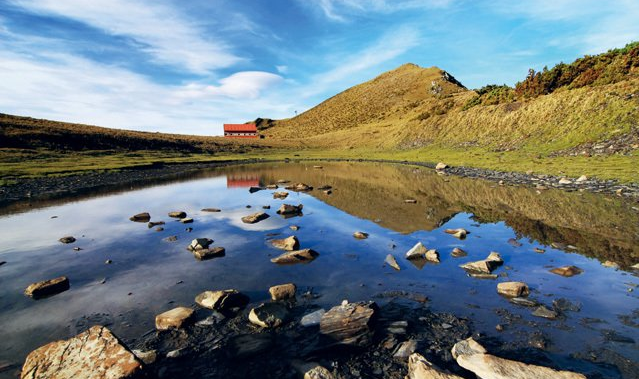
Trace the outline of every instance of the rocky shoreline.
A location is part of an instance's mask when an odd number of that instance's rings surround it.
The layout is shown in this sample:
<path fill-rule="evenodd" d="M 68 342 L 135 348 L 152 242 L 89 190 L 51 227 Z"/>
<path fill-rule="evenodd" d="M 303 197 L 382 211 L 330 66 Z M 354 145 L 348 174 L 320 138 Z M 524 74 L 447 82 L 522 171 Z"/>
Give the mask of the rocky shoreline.
<path fill-rule="evenodd" d="M 82 174 L 56 177 L 46 177 L 20 180 L 15 184 L 0 186 L 0 207 L 20 202 L 27 202 L 35 200 L 47 200 L 96 191 L 123 188 L 129 189 L 137 185 L 143 185 L 150 182 L 161 182 L 188 178 L 194 172 L 233 165 L 275 162 L 310 162 L 314 161 L 337 162 L 365 162 L 399 164 L 424 167 L 435 169 L 436 164 L 425 162 L 372 159 L 348 159 L 330 158 L 304 159 L 296 158 L 277 160 L 254 159 L 184 164 L 160 164 L 108 172 L 91 172 Z M 541 191 L 552 188 L 568 191 L 585 191 L 616 195 L 639 203 L 639 183 L 622 184 L 615 180 L 601 180 L 594 178 L 571 178 L 531 173 L 508 172 L 468 167 L 446 167 L 437 171 L 443 175 L 448 175 L 489 180 L 502 185 L 517 185 L 534 187 Z"/>

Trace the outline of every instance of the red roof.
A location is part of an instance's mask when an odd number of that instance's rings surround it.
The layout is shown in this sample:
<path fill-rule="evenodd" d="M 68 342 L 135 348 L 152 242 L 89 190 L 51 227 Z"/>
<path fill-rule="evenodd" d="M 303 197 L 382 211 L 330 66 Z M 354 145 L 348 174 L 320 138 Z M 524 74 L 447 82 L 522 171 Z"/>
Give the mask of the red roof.
<path fill-rule="evenodd" d="M 252 123 L 248 123 L 250 124 L 224 124 L 224 131 L 227 132 L 257 132 L 256 124 Z"/>

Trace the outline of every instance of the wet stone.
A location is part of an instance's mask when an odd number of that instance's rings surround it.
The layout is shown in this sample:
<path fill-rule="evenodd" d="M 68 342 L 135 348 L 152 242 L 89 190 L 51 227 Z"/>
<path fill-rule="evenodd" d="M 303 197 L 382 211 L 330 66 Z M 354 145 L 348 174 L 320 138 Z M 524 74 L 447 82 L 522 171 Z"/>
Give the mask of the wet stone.
<path fill-rule="evenodd" d="M 451 252 L 451 256 L 455 257 L 456 258 L 463 257 L 467 256 L 467 253 L 463 250 L 461 248 L 455 247 Z"/>
<path fill-rule="evenodd" d="M 177 307 L 156 316 L 155 323 L 157 330 L 180 329 L 192 320 L 194 312 L 193 309 L 185 307 Z"/>
<path fill-rule="evenodd" d="M 215 258 L 224 257 L 225 255 L 225 247 L 211 247 L 213 248 L 199 249 L 192 251 L 195 258 L 199 260 L 207 260 Z"/>
<path fill-rule="evenodd" d="M 295 284 L 291 283 L 286 284 L 277 285 L 269 288 L 269 292 L 271 296 L 271 299 L 275 301 L 295 299 L 296 289 Z"/>
<path fill-rule="evenodd" d="M 374 331 L 374 325 L 376 321 L 379 309 L 374 302 L 358 302 L 345 304 L 331 308 L 321 319 L 320 324 L 320 331 L 323 335 L 340 344 L 360 346 L 366 346 L 371 343 Z"/>
<path fill-rule="evenodd" d="M 402 270 L 401 269 L 397 262 L 395 258 L 392 254 L 388 254 L 385 259 L 385 263 L 389 265 L 389 266 L 398 271 Z"/>
<path fill-rule="evenodd" d="M 510 302 L 517 305 L 529 307 L 534 307 L 538 305 L 536 301 L 529 299 L 521 297 L 516 297 L 514 298 L 510 298 L 509 301 Z"/>
<path fill-rule="evenodd" d="M 303 208 L 302 204 L 296 205 L 298 206 L 287 204 L 282 204 L 276 213 L 280 214 L 281 215 L 296 215 L 301 213 Z"/>
<path fill-rule="evenodd" d="M 273 194 L 273 198 L 276 199 L 286 199 L 288 195 L 288 192 L 276 192 L 274 193 Z"/>
<path fill-rule="evenodd" d="M 205 291 L 197 295 L 195 299 L 195 302 L 202 307 L 223 312 L 228 311 L 234 308 L 243 308 L 248 304 L 249 300 L 248 296 L 245 295 L 234 289 L 226 289 L 228 290 L 210 291 Z"/>
<path fill-rule="evenodd" d="M 502 282 L 497 285 L 497 292 L 503 296 L 512 297 L 524 297 L 528 296 L 529 292 L 529 288 L 525 283 L 521 282 Z"/>
<path fill-rule="evenodd" d="M 147 212 L 142 212 L 144 213 L 139 213 L 130 217 L 130 221 L 138 222 L 142 222 L 146 223 L 150 221 L 151 217 L 149 213 Z"/>
<path fill-rule="evenodd" d="M 70 286 L 68 278 L 64 276 L 44 281 L 34 283 L 28 286 L 24 291 L 25 295 L 29 296 L 35 299 L 37 299 L 57 294 L 64 291 L 68 290 Z"/>
<path fill-rule="evenodd" d="M 168 215 L 169 217 L 181 219 L 186 218 L 187 215 L 186 212 L 182 211 L 171 211 L 173 212 L 169 212 Z"/>
<path fill-rule="evenodd" d="M 271 241 L 271 244 L 276 248 L 288 251 L 291 251 L 299 249 L 299 241 L 296 236 L 292 236 L 282 239 L 276 239 Z"/>
<path fill-rule="evenodd" d="M 302 318 L 300 321 L 300 325 L 306 327 L 315 326 L 320 324 L 321 317 L 327 312 L 323 309 L 318 309 L 320 310 L 315 311 L 304 316 Z"/>
<path fill-rule="evenodd" d="M 367 239 L 369 235 L 369 234 L 364 232 L 358 231 L 354 233 L 353 232 L 353 237 L 357 239 Z"/>
<path fill-rule="evenodd" d="M 265 328 L 275 328 L 281 326 L 288 318 L 289 313 L 286 307 L 278 303 L 264 303 L 251 310 L 248 317 L 250 322 L 255 325 Z"/>
<path fill-rule="evenodd" d="M 277 257 L 271 259 L 271 262 L 279 264 L 288 264 L 305 263 L 309 263 L 315 259 L 320 254 L 315 251 L 311 249 L 301 249 L 303 250 L 298 250 L 287 252 Z"/>
<path fill-rule="evenodd" d="M 533 315 L 537 317 L 540 317 L 548 319 L 555 319 L 558 317 L 558 313 L 555 311 L 550 309 L 545 306 L 541 305 L 534 310 L 532 314 Z"/>
<path fill-rule="evenodd" d="M 68 244 L 75 242 L 77 240 L 72 236 L 66 236 L 59 239 L 59 240 L 61 243 Z"/>
<path fill-rule="evenodd" d="M 241 218 L 242 222 L 249 224 L 257 223 L 258 222 L 268 218 L 270 216 L 269 215 L 263 212 L 258 212 L 253 214 L 252 214 Z"/>

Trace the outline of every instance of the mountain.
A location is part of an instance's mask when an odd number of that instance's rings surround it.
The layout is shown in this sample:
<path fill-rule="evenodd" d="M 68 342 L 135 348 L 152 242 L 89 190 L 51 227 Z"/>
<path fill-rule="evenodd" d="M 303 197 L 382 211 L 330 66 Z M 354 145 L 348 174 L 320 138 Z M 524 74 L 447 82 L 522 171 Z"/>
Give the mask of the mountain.
<path fill-rule="evenodd" d="M 447 72 L 436 67 L 422 68 L 413 64 L 406 64 L 366 82 L 348 89 L 293 118 L 282 120 L 269 120 L 268 126 L 261 129 L 267 139 L 284 140 L 310 148 L 347 149 L 405 150 L 428 147 L 462 148 L 479 147 L 494 151 L 522 150 L 542 154 L 574 154 L 581 146 L 590 147 L 602 142 L 615 145 L 611 152 L 629 153 L 639 141 L 639 43 L 632 43 L 621 49 L 616 49 L 600 55 L 583 57 L 570 64 L 561 63 L 549 70 L 545 69 L 541 72 L 530 71 L 528 76 L 514 87 L 492 85 L 476 90 L 468 90 Z"/>

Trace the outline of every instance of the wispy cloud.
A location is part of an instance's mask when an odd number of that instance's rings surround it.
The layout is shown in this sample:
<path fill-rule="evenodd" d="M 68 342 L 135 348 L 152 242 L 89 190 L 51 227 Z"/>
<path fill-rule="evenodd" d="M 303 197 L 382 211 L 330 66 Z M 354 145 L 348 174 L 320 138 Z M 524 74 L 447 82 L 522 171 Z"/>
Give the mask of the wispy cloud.
<path fill-rule="evenodd" d="M 127 37 L 133 40 L 157 63 L 170 65 L 196 73 L 204 74 L 212 70 L 231 66 L 241 60 L 224 41 L 205 35 L 196 22 L 181 14 L 179 9 L 175 9 L 164 3 L 147 0 L 136 1 L 116 0 L 93 0 L 89 1 L 79 0 L 13 0 L 12 3 L 30 12 L 72 19 L 101 30 L 110 35 Z"/>
<path fill-rule="evenodd" d="M 283 80 L 281 76 L 272 73 L 257 71 L 246 71 L 233 74 L 228 77 L 221 79 L 219 85 L 212 85 L 190 84 L 186 86 L 179 92 L 181 96 L 188 98 L 198 98 L 216 96 L 224 96 L 235 99 L 254 99 L 258 98 L 262 90 L 269 88 Z"/>
<path fill-rule="evenodd" d="M 423 8 L 423 9 L 447 7 L 456 0 L 321 0 L 317 2 L 304 2 L 312 6 L 317 6 L 324 16 L 332 21 L 343 22 L 348 21 L 350 17 L 362 14 L 371 13 L 391 13 L 404 10 Z"/>

